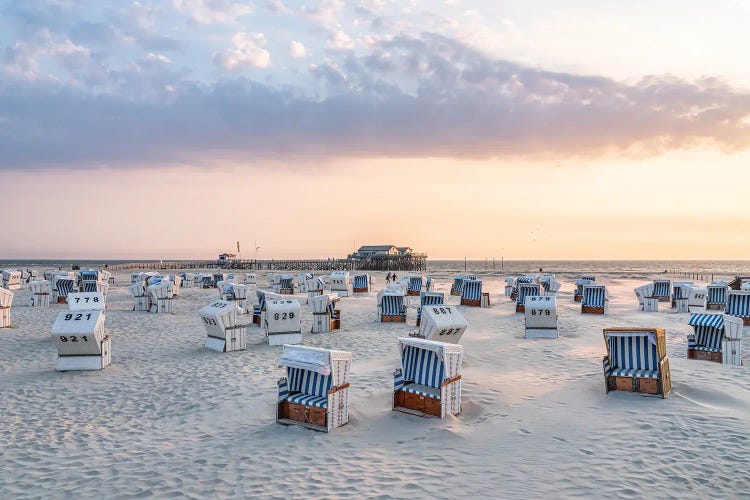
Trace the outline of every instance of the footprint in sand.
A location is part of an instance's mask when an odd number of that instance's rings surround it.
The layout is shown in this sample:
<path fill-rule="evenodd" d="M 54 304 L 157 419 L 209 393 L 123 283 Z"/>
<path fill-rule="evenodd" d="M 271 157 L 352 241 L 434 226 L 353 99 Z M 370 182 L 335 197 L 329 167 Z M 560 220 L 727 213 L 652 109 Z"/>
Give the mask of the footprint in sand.
<path fill-rule="evenodd" d="M 579 449 L 579 452 L 588 456 L 591 456 L 595 454 L 593 451 L 585 449 Z"/>

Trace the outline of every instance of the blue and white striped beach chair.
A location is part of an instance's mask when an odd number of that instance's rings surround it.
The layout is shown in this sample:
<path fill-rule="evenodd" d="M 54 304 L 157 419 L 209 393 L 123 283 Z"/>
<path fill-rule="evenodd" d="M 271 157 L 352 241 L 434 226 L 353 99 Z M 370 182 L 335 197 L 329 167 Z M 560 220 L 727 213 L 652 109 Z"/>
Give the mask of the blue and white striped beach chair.
<path fill-rule="evenodd" d="M 425 291 L 430 292 L 431 290 L 433 281 L 432 277 L 427 277 L 426 280 L 425 287 Z"/>
<path fill-rule="evenodd" d="M 713 283 L 707 287 L 708 296 L 707 301 L 707 309 L 716 310 L 724 310 L 726 306 L 726 298 L 728 286 L 726 283 Z"/>
<path fill-rule="evenodd" d="M 670 300 L 671 292 L 671 282 L 668 280 L 654 280 L 654 292 L 653 297 L 658 299 L 661 302 L 667 302 Z"/>
<path fill-rule="evenodd" d="M 279 365 L 286 367 L 286 377 L 281 378 L 278 382 L 277 422 L 286 425 L 300 425 L 311 429 L 328 432 L 334 428 L 344 425 L 349 422 L 349 381 L 352 357 L 351 353 L 310 347 L 285 345 Z"/>
<path fill-rule="evenodd" d="M 458 415 L 461 410 L 461 375 L 463 350 L 460 345 L 421 339 L 403 338 L 398 340 L 401 359 L 401 367 L 394 371 L 394 386 L 393 409 L 419 415 L 429 415 L 442 418 L 449 414 Z"/>
<path fill-rule="evenodd" d="M 354 275 L 353 282 L 354 280 L 353 287 L 353 293 L 369 293 L 369 286 L 370 278 L 368 274 L 358 274 Z"/>
<path fill-rule="evenodd" d="M 464 281 L 469 278 L 463 275 L 459 275 L 454 277 L 453 283 L 451 287 L 450 294 L 456 296 L 460 296 Z"/>
<path fill-rule="evenodd" d="M 604 329 L 604 337 L 608 355 L 603 358 L 603 368 L 607 392 L 615 390 L 665 396 L 671 391 L 671 378 L 668 357 L 666 353 L 665 329 L 614 328 Z"/>
<path fill-rule="evenodd" d="M 75 283 L 75 279 L 71 277 L 63 277 L 59 276 L 55 278 L 54 285 L 53 294 L 56 298 L 56 303 L 67 303 L 67 298 L 70 293 L 74 291 Z"/>
<path fill-rule="evenodd" d="M 602 285 L 586 285 L 583 290 L 583 296 L 581 304 L 581 310 L 582 314 L 606 314 L 607 296 L 606 287 Z"/>
<path fill-rule="evenodd" d="M 407 289 L 407 295 L 412 296 L 419 296 L 422 290 L 423 286 L 423 276 L 410 276 Z"/>
<path fill-rule="evenodd" d="M 518 285 L 518 291 L 516 299 L 516 313 L 525 313 L 525 302 L 527 297 L 536 296 L 541 296 L 541 285 L 534 283 L 522 283 Z"/>
<path fill-rule="evenodd" d="M 460 304 L 465 306 L 478 307 L 482 307 L 482 295 L 483 297 L 482 289 L 483 283 L 481 280 L 471 279 L 465 279 L 462 285 Z"/>
<path fill-rule="evenodd" d="M 279 293 L 283 295 L 290 295 L 294 294 L 294 276 L 290 275 L 284 275 L 280 277 L 279 286 Z"/>
<path fill-rule="evenodd" d="M 406 322 L 406 308 L 404 304 L 404 296 L 402 292 L 386 290 L 379 293 L 379 314 L 381 322 Z"/>
<path fill-rule="evenodd" d="M 422 292 L 420 295 L 420 305 L 417 312 L 416 326 L 420 326 L 422 313 L 422 309 L 424 306 L 435 305 L 445 305 L 445 295 L 441 292 Z"/>
<path fill-rule="evenodd" d="M 729 290 L 726 297 L 727 301 L 725 312 L 728 315 L 734 316 L 742 319 L 745 326 L 750 326 L 750 291 L 745 291 Z"/>

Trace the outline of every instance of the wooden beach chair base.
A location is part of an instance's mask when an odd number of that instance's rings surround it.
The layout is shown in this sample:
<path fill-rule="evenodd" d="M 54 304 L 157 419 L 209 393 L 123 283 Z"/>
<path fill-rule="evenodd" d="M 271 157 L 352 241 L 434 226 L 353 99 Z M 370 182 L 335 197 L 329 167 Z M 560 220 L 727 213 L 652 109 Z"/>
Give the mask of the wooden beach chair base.
<path fill-rule="evenodd" d="M 322 408 L 295 403 L 291 403 L 287 401 L 281 401 L 278 406 L 278 416 L 277 421 L 283 425 L 300 425 L 313 430 L 327 432 L 327 412 L 325 408 Z"/>
<path fill-rule="evenodd" d="M 280 289 L 279 294 L 284 295 L 293 295 L 294 293 L 293 289 L 290 289 L 286 288 L 284 289 Z"/>
<path fill-rule="evenodd" d="M 716 352 L 693 349 L 688 349 L 687 354 L 687 358 L 692 360 L 696 360 L 709 361 L 719 363 L 723 363 L 723 354 L 720 352 Z"/>
<path fill-rule="evenodd" d="M 406 321 L 406 315 L 387 315 L 383 314 L 382 316 L 381 314 L 381 322 L 388 323 L 392 322 L 401 323 L 405 323 Z"/>
<path fill-rule="evenodd" d="M 597 314 L 601 315 L 605 314 L 605 310 L 604 307 L 590 306 L 582 305 L 582 311 L 581 309 L 582 314 Z"/>
<path fill-rule="evenodd" d="M 353 293 L 368 293 L 370 289 L 366 288 L 353 288 Z"/>
<path fill-rule="evenodd" d="M 577 302 L 582 302 L 583 296 L 581 295 L 574 295 L 574 301 Z"/>
<path fill-rule="evenodd" d="M 460 290 L 451 290 L 450 295 L 455 296 L 460 296 L 461 294 Z"/>
<path fill-rule="evenodd" d="M 510 300 L 512 301 L 517 299 L 517 293 L 511 293 L 509 297 Z"/>
<path fill-rule="evenodd" d="M 723 310 L 725 309 L 725 305 L 723 304 L 707 304 L 706 309 L 709 310 Z"/>
<path fill-rule="evenodd" d="M 474 307 L 481 307 L 481 299 L 468 299 L 462 298 L 459 305 Z"/>
<path fill-rule="evenodd" d="M 516 307 L 515 312 L 518 313 L 525 313 L 525 305 L 523 304 L 516 304 Z"/>
<path fill-rule="evenodd" d="M 427 396 L 419 395 L 403 391 L 394 392 L 394 409 L 398 411 L 402 411 L 406 413 L 427 416 L 441 417 L 441 403 L 440 399 Z"/>

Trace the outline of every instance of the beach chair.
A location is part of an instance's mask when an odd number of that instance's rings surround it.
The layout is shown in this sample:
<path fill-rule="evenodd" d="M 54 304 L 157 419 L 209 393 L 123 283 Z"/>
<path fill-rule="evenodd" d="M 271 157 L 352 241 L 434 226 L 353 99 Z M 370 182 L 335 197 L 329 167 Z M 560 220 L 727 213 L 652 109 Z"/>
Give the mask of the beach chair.
<path fill-rule="evenodd" d="M 406 308 L 404 304 L 404 292 L 400 290 L 383 290 L 378 293 L 377 299 L 378 313 L 380 322 L 406 322 Z"/>
<path fill-rule="evenodd" d="M 415 338 L 400 338 L 398 343 L 402 366 L 394 372 L 393 410 L 423 416 L 432 416 L 443 418 L 449 414 L 458 415 L 461 411 L 461 377 L 463 350 L 462 345 Z"/>
<path fill-rule="evenodd" d="M 585 286 L 595 285 L 595 281 L 588 278 L 580 278 L 575 281 L 575 285 L 574 300 L 576 302 L 581 302 L 583 298 L 583 290 Z"/>
<path fill-rule="evenodd" d="M 530 276 L 526 275 L 527 276 L 522 276 L 515 279 L 514 286 L 511 292 L 510 299 L 514 301 L 518 301 L 519 288 L 521 285 L 530 284 L 534 284 L 534 278 Z"/>
<path fill-rule="evenodd" d="M 468 278 L 462 275 L 457 275 L 459 276 L 454 276 L 454 280 L 450 291 L 450 295 L 456 296 L 460 296 L 464 281 Z"/>
<path fill-rule="evenodd" d="M 306 283 L 307 297 L 307 303 L 309 304 L 312 298 L 324 294 L 325 284 L 322 278 L 318 277 L 318 278 L 309 279 Z"/>
<path fill-rule="evenodd" d="M 75 285 L 75 279 L 67 275 L 57 275 L 53 283 L 52 298 L 53 303 L 67 303 L 67 298 L 70 293 L 73 292 Z"/>
<path fill-rule="evenodd" d="M 416 337 L 431 340 L 455 344 L 459 343 L 460 339 L 468 328 L 468 323 L 457 307 L 442 304 L 438 305 L 422 305 L 422 317 Z"/>
<path fill-rule="evenodd" d="M 314 273 L 304 273 L 298 274 L 297 278 L 299 293 L 306 293 L 307 291 L 306 284 L 308 280 L 312 280 L 314 277 Z"/>
<path fill-rule="evenodd" d="M 257 283 L 257 278 L 256 273 L 244 273 L 244 284 L 247 285 L 256 285 Z"/>
<path fill-rule="evenodd" d="M 689 289 L 695 284 L 692 282 L 674 282 L 672 285 L 672 298 L 671 296 L 672 305 L 671 303 L 672 308 L 677 308 L 677 300 L 684 300 L 688 299 Z"/>
<path fill-rule="evenodd" d="M 607 310 L 607 296 L 606 287 L 602 285 L 588 285 L 584 287 L 583 294 L 583 298 L 581 304 L 581 314 L 605 314 Z"/>
<path fill-rule="evenodd" d="M 750 276 L 735 276 L 728 284 L 728 289 L 733 290 L 741 290 L 743 284 L 749 282 L 750 282 Z"/>
<path fill-rule="evenodd" d="M 213 279 L 212 275 L 206 274 L 201 274 L 200 276 L 200 280 L 201 288 L 204 289 L 209 289 L 213 287 Z"/>
<path fill-rule="evenodd" d="M 30 306 L 35 307 L 50 308 L 50 298 L 52 289 L 50 281 L 44 280 L 37 280 L 29 282 L 29 289 L 32 294 L 30 301 Z"/>
<path fill-rule="evenodd" d="M 553 339 L 558 338 L 558 317 L 557 312 L 556 297 L 552 296 L 536 296 L 532 295 L 526 297 L 524 305 L 525 323 L 525 338 L 530 339 L 549 338 Z"/>
<path fill-rule="evenodd" d="M 336 294 L 324 294 L 313 297 L 310 301 L 313 316 L 312 333 L 324 333 L 340 329 L 340 310 L 335 308 L 341 297 Z"/>
<path fill-rule="evenodd" d="M 719 314 L 711 314 L 699 313 L 691 315 L 688 324 L 693 327 L 694 333 L 687 336 L 688 345 L 687 350 L 687 358 L 692 359 L 709 361 L 726 364 L 742 365 L 742 357 L 741 342 L 743 326 L 742 320 L 736 317 Z"/>
<path fill-rule="evenodd" d="M 128 289 L 134 302 L 133 311 L 149 311 L 151 307 L 151 302 L 150 298 L 146 293 L 146 285 L 144 281 L 136 281 L 138 282 L 131 283 Z"/>
<path fill-rule="evenodd" d="M 504 294 L 505 296 L 510 298 L 512 294 L 515 287 L 516 279 L 512 277 L 506 277 L 505 279 L 505 283 Z"/>
<path fill-rule="evenodd" d="M 634 288 L 634 292 L 639 302 L 639 309 L 646 312 L 658 312 L 659 306 L 659 302 L 658 298 L 653 297 L 654 286 L 652 282 L 651 283 Z"/>
<path fill-rule="evenodd" d="M 86 370 L 100 370 L 111 364 L 111 338 L 104 333 L 104 300 L 103 295 L 93 292 L 76 294 L 72 293 L 68 294 L 70 310 L 59 313 L 52 327 L 52 337 L 58 354 L 57 361 L 57 371 Z M 96 296 L 100 299 L 96 302 L 92 299 Z M 86 303 L 85 298 L 90 299 Z"/>
<path fill-rule="evenodd" d="M 160 313 L 173 314 L 173 299 L 174 295 L 173 290 L 173 284 L 169 281 L 163 280 L 147 286 L 145 291 L 149 298 L 151 303 L 149 312 L 154 313 Z"/>
<path fill-rule="evenodd" d="M 469 279 L 464 280 L 461 292 L 460 304 L 465 306 L 476 307 L 489 307 L 489 293 L 482 293 L 482 287 L 483 283 L 481 280 Z"/>
<path fill-rule="evenodd" d="M 441 305 L 445 304 L 445 295 L 441 292 L 422 292 L 420 295 L 420 305 L 417 312 L 416 326 L 420 326 L 421 320 L 421 315 L 423 307 L 431 305 Z"/>
<path fill-rule="evenodd" d="M 555 280 L 553 276 L 547 276 L 540 279 L 540 284 L 542 285 L 543 295 L 548 296 L 555 296 L 560 289 L 562 285 L 559 281 Z"/>
<path fill-rule="evenodd" d="M 534 283 L 518 283 L 518 289 L 516 299 L 516 306 L 515 313 L 525 313 L 525 305 L 527 297 L 536 296 L 541 296 L 541 285 Z"/>
<path fill-rule="evenodd" d="M 284 425 L 298 425 L 314 430 L 328 432 L 349 422 L 349 381 L 351 369 L 352 356 L 351 352 L 324 349 L 304 346 L 284 345 L 279 365 L 286 369 L 286 375 L 277 382 L 278 391 L 277 422 Z"/>
<path fill-rule="evenodd" d="M 181 283 L 181 287 L 184 288 L 193 288 L 194 286 L 195 276 L 194 278 L 194 273 L 182 273 L 181 276 L 182 280 Z"/>
<path fill-rule="evenodd" d="M 706 286 L 692 285 L 686 289 L 683 293 L 685 293 L 688 306 L 688 312 L 693 313 L 702 313 L 706 311 L 707 307 L 708 290 Z"/>
<path fill-rule="evenodd" d="M 0 289 L 0 328 L 11 328 L 11 310 L 14 292 L 4 287 Z"/>
<path fill-rule="evenodd" d="M 725 312 L 727 315 L 739 317 L 743 322 L 745 326 L 750 326 L 750 291 L 734 290 L 728 290 L 727 295 L 727 302 Z"/>
<path fill-rule="evenodd" d="M 432 291 L 433 279 L 432 277 L 427 277 L 425 282 L 425 286 L 424 290 L 428 292 Z"/>
<path fill-rule="evenodd" d="M 356 274 L 353 278 L 353 293 L 368 293 L 370 290 L 370 276 L 367 274 Z"/>
<path fill-rule="evenodd" d="M 17 290 L 21 289 L 22 273 L 19 271 L 4 269 L 6 270 L 2 270 L 2 287 L 8 290 Z"/>
<path fill-rule="evenodd" d="M 726 282 L 717 281 L 707 286 L 707 303 L 706 308 L 709 310 L 724 310 L 726 306 L 726 298 L 728 286 Z"/>
<path fill-rule="evenodd" d="M 301 321 L 301 307 L 299 303 L 296 299 L 267 299 L 264 321 L 265 332 L 269 345 L 298 344 L 302 342 Z"/>
<path fill-rule="evenodd" d="M 248 287 L 243 284 L 236 284 L 225 280 L 219 287 L 222 292 L 220 299 L 235 304 L 239 315 L 245 315 L 248 311 L 247 297 L 248 291 Z"/>
<path fill-rule="evenodd" d="M 246 326 L 238 323 L 237 319 L 238 315 L 238 309 L 232 301 L 218 300 L 199 310 L 199 314 L 205 327 L 207 336 L 205 345 L 208 349 L 219 352 L 228 352 L 246 350 Z"/>
<path fill-rule="evenodd" d="M 423 276 L 408 276 L 407 296 L 418 296 L 421 294 L 424 282 Z"/>
<path fill-rule="evenodd" d="M 669 359 L 666 352 L 666 343 L 665 330 L 660 328 L 642 328 L 627 327 L 623 328 L 608 328 L 603 330 L 604 337 L 607 354 L 603 359 L 603 368 L 607 393 L 613 390 L 629 392 L 637 392 L 645 394 L 667 396 L 671 390 L 671 378 L 669 364 Z"/>
<path fill-rule="evenodd" d="M 671 295 L 671 282 L 668 280 L 654 280 L 653 282 L 654 288 L 653 297 L 659 299 L 660 302 L 669 302 Z"/>
<path fill-rule="evenodd" d="M 294 295 L 294 275 L 280 275 L 277 284 L 274 285 L 274 291 L 282 295 Z"/>
<path fill-rule="evenodd" d="M 265 324 L 264 319 L 265 319 L 267 300 L 279 300 L 284 298 L 280 294 L 256 289 L 257 305 L 253 306 L 253 323 L 261 327 Z"/>
<path fill-rule="evenodd" d="M 213 273 L 211 276 L 211 288 L 216 288 L 218 283 L 221 281 L 226 281 L 227 279 L 227 274 L 225 273 Z"/>
<path fill-rule="evenodd" d="M 350 276 L 348 271 L 333 271 L 329 276 L 329 281 L 330 291 L 337 294 L 341 297 L 348 297 L 352 293 L 351 291 Z"/>

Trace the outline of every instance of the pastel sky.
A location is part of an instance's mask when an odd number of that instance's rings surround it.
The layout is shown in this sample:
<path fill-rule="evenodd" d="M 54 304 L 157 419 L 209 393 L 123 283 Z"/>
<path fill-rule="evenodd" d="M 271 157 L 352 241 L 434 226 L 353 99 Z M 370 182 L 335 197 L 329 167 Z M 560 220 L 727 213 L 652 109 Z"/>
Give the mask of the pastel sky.
<path fill-rule="evenodd" d="M 750 57 L 746 37 L 750 1 L 629 0 L 421 1 L 164 0 L 148 1 L 4 0 L 0 10 L 0 258 L 211 258 L 240 241 L 248 251 L 257 241 L 262 258 L 343 256 L 359 244 L 395 243 L 428 253 L 432 258 L 581 259 L 738 259 L 750 257 L 750 172 Z"/>

